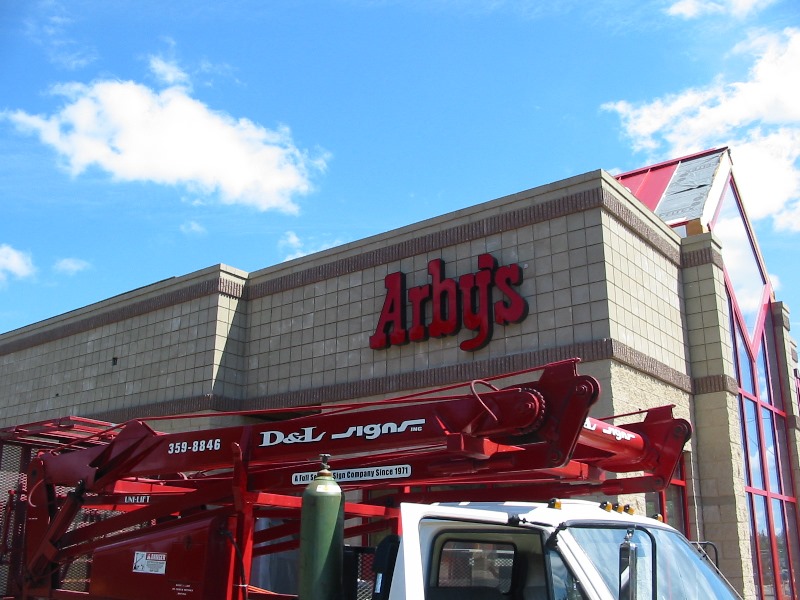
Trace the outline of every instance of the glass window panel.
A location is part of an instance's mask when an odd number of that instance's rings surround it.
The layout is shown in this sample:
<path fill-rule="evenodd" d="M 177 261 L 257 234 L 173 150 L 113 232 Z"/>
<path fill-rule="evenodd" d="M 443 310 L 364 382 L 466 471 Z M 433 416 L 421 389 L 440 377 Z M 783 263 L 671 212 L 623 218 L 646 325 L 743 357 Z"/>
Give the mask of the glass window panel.
<path fill-rule="evenodd" d="M 688 537 L 684 507 L 685 505 L 685 488 L 682 486 L 670 484 L 664 492 L 649 492 L 645 494 L 646 512 L 648 516 L 662 515 L 666 522 Z"/>
<path fill-rule="evenodd" d="M 678 479 L 685 482 L 685 461 L 684 459 L 685 453 L 681 458 L 678 463 L 674 474 L 673 475 L 673 479 Z"/>
<path fill-rule="evenodd" d="M 746 442 L 747 438 L 745 427 L 746 418 L 742 417 L 740 418 L 741 438 L 741 450 L 743 458 L 743 463 L 745 466 L 745 484 L 752 487 L 753 485 L 751 476 L 750 461 L 748 454 L 748 446 Z M 745 409 L 743 405 L 745 401 L 740 394 L 739 399 L 740 399 L 741 411 L 743 414 Z"/>
<path fill-rule="evenodd" d="M 441 552 L 437 585 L 441 587 L 492 587 L 504 594 L 510 592 L 512 574 L 515 556 L 515 547 L 511 544 L 473 541 L 447 540 L 443 546 Z"/>
<path fill-rule="evenodd" d="M 684 511 L 684 500 L 685 488 L 674 485 L 669 485 L 666 490 L 666 512 L 669 524 L 685 534 L 687 533 L 686 526 L 686 521 Z"/>
<path fill-rule="evenodd" d="M 766 359 L 766 338 L 762 342 L 758 357 L 757 377 L 758 385 L 758 393 L 759 399 L 763 402 L 771 404 L 773 403 L 773 396 L 769 378 L 769 371 Z"/>
<path fill-rule="evenodd" d="M 773 412 L 768 408 L 761 408 L 763 440 L 763 452 L 766 465 L 770 491 L 777 493 L 781 492 L 779 469 L 777 455 L 775 433 L 773 421 Z"/>
<path fill-rule="evenodd" d="M 733 290 L 734 295 L 749 333 L 753 335 L 756 323 L 763 307 L 762 300 L 766 281 L 754 250 L 754 246 L 749 234 L 733 188 L 728 184 L 723 198 L 721 211 L 712 226 L 713 233 L 720 239 L 722 256 Z"/>
<path fill-rule="evenodd" d="M 770 529 L 768 522 L 767 507 L 767 498 L 753 494 L 753 499 L 755 527 L 757 537 L 760 560 L 763 599 L 768 600 L 776 598 L 775 591 L 775 576 L 773 564 Z"/>
<path fill-rule="evenodd" d="M 647 492 L 645 495 L 646 515 L 651 517 L 659 514 L 663 514 L 663 510 L 661 504 L 661 494 L 658 492 Z"/>
<path fill-rule="evenodd" d="M 736 330 L 737 354 L 739 378 L 739 386 L 744 390 L 751 394 L 756 393 L 751 360 L 742 333 L 737 325 Z"/>
<path fill-rule="evenodd" d="M 787 532 L 784 522 L 784 513 L 783 504 L 780 500 L 774 499 L 771 501 L 772 507 L 773 529 L 778 554 L 777 558 L 778 574 L 777 578 L 779 587 L 786 598 L 793 597 L 788 545 Z"/>
<path fill-rule="evenodd" d="M 795 590 L 800 590 L 800 540 L 798 537 L 798 527 L 795 510 L 797 509 L 793 503 L 786 503 L 786 509 L 785 514 L 787 521 L 788 540 L 791 557 L 792 574 L 794 587 Z"/>
<path fill-rule="evenodd" d="M 759 444 L 759 440 L 757 418 L 757 409 L 754 401 L 744 398 L 745 411 L 745 424 L 747 436 L 747 447 L 751 478 L 751 486 L 760 489 L 764 489 L 764 480 L 761 462 L 761 449 Z"/>
<path fill-rule="evenodd" d="M 751 549 L 750 554 L 753 566 L 754 580 L 756 591 L 756 598 L 760 599 L 761 595 L 760 591 L 761 587 L 761 575 L 758 563 L 758 556 L 757 537 L 755 531 L 755 522 L 752 504 L 753 500 L 753 494 L 747 492 L 747 502 L 746 502 L 751 531 L 750 542 Z"/>

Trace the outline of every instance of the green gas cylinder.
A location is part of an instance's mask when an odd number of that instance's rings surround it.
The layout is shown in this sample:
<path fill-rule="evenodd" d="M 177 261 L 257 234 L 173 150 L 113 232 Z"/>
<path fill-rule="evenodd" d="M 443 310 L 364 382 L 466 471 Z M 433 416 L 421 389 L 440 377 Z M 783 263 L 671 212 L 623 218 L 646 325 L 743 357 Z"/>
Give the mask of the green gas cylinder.
<path fill-rule="evenodd" d="M 327 463 L 330 455 L 322 455 L 322 467 L 314 479 L 305 489 L 302 496 L 300 539 L 300 551 L 298 600 L 341 600 L 343 592 L 343 542 L 344 520 L 344 498 L 340 487 L 335 481 Z"/>

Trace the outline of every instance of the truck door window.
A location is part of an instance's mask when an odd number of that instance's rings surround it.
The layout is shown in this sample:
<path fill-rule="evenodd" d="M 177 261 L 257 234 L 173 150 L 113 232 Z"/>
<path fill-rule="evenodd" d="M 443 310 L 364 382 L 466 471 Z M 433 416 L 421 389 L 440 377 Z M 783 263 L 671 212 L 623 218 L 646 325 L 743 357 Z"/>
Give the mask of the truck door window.
<path fill-rule="evenodd" d="M 550 571 L 551 597 L 554 600 L 586 600 L 586 597 L 581 589 L 577 580 L 567 566 L 557 551 L 550 550 L 548 553 L 548 559 Z"/>
<path fill-rule="evenodd" d="M 496 588 L 502 593 L 507 593 L 511 590 L 515 551 L 513 544 L 504 543 L 458 540 L 449 540 L 442 545 L 438 570 L 437 587 L 485 587 Z"/>

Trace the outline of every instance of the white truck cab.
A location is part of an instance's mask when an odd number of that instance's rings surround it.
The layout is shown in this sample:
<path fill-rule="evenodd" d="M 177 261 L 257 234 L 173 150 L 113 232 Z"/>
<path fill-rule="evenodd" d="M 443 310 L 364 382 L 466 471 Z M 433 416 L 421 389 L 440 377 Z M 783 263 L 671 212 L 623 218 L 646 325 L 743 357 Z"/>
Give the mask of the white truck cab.
<path fill-rule="evenodd" d="M 401 504 L 402 535 L 397 538 L 396 559 L 392 568 L 391 562 L 394 552 L 377 554 L 375 566 L 377 573 L 373 598 L 391 600 L 525 600 L 712 599 L 734 599 L 740 597 L 719 573 L 708 556 L 698 550 L 678 531 L 654 519 L 606 510 L 597 503 L 577 500 L 548 503 L 519 503 Z"/>

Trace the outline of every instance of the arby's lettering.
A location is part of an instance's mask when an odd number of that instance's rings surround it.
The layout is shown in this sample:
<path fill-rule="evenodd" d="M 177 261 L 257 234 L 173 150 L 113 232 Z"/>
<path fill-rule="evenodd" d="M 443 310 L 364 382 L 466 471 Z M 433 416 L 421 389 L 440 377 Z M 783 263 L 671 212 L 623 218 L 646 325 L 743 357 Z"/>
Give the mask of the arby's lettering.
<path fill-rule="evenodd" d="M 494 324 L 505 325 L 521 322 L 527 315 L 529 305 L 515 288 L 522 282 L 522 268 L 516 263 L 500 266 L 490 253 L 478 256 L 478 272 L 461 275 L 458 279 L 446 278 L 444 260 L 433 259 L 427 264 L 430 283 L 406 289 L 404 273 L 398 271 L 387 275 L 384 280 L 387 292 L 375 332 L 369 339 L 370 347 L 376 350 L 391 346 L 454 335 L 463 327 L 476 333 L 473 337 L 461 342 L 460 348 L 465 351 L 475 351 L 485 346 L 491 339 Z M 407 326 L 407 315 L 410 306 L 410 326 Z"/>

